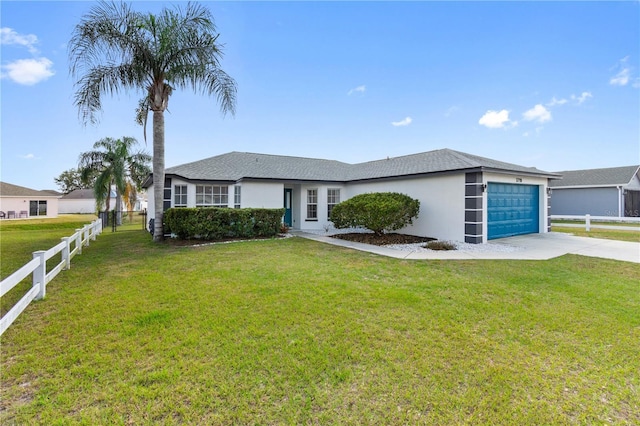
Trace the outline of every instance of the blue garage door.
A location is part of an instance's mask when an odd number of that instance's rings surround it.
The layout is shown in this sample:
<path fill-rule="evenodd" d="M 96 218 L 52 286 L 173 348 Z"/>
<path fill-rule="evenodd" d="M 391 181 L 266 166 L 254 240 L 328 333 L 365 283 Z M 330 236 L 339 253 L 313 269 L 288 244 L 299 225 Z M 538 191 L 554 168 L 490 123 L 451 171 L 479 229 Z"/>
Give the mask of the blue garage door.
<path fill-rule="evenodd" d="M 488 239 L 498 238 L 539 232 L 539 187 L 534 185 L 522 185 L 499 183 L 488 183 L 487 213 L 488 219 Z"/>

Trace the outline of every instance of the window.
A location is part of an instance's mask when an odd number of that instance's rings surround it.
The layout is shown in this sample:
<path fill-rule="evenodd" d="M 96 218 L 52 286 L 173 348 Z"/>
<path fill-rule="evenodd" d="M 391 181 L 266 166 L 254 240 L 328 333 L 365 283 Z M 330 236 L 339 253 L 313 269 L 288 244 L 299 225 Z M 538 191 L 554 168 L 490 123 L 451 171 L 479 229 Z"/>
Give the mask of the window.
<path fill-rule="evenodd" d="M 164 186 L 163 191 L 163 211 L 165 211 L 171 208 L 171 197 L 172 199 L 171 190 L 172 186 L 171 182 L 171 178 L 165 178 Z"/>
<path fill-rule="evenodd" d="M 175 185 L 174 188 L 174 207 L 187 207 L 187 185 Z"/>
<path fill-rule="evenodd" d="M 329 219 L 330 216 L 333 208 L 336 204 L 340 203 L 340 189 L 328 189 L 327 192 L 327 204 L 328 208 L 327 213 Z"/>
<path fill-rule="evenodd" d="M 241 187 L 239 186 L 234 186 L 234 208 L 241 208 Z"/>
<path fill-rule="evenodd" d="M 196 207 L 214 206 L 217 207 L 228 207 L 228 186 L 196 185 Z"/>
<path fill-rule="evenodd" d="M 318 189 L 308 189 L 307 192 L 307 220 L 317 220 L 317 209 Z"/>
<path fill-rule="evenodd" d="M 29 216 L 46 216 L 47 214 L 47 201 L 45 200 L 30 200 L 29 203 Z"/>

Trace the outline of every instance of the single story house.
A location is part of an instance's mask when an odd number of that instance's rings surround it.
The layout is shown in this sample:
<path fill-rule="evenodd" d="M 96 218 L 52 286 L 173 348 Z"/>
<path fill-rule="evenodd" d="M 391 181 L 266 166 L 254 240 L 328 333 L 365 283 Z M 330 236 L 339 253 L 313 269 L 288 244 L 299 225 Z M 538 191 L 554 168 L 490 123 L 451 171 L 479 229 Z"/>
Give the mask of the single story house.
<path fill-rule="evenodd" d="M 482 243 L 495 238 L 523 234 L 548 232 L 550 225 L 548 217 L 548 181 L 560 177 L 556 174 L 447 149 L 356 164 L 349 164 L 333 160 L 238 152 L 232 152 L 166 169 L 163 196 L 165 210 L 171 207 L 285 208 L 283 222 L 294 230 L 320 230 L 333 228 L 328 216 L 333 206 L 358 194 L 374 192 L 401 192 L 419 200 L 421 204 L 418 218 L 410 226 L 398 231 L 407 234 L 474 243 Z M 143 186 L 147 188 L 149 206 L 153 206 L 153 182 L 150 176 Z M 154 217 L 153 208 L 149 208 L 149 219 Z"/>
<path fill-rule="evenodd" d="M 564 171 L 557 173 L 562 175 L 562 179 L 550 182 L 552 190 L 551 201 L 551 215 L 584 215 L 589 214 L 594 216 L 631 217 L 640 217 L 640 165 L 620 167 Z"/>
<path fill-rule="evenodd" d="M 59 210 L 61 214 L 95 214 L 97 210 L 96 207 L 96 199 L 93 189 L 76 189 L 62 196 L 60 200 L 60 205 Z M 113 211 L 116 203 L 116 193 L 113 189 L 110 193 L 111 197 L 110 207 Z"/>
<path fill-rule="evenodd" d="M 4 182 L 0 182 L 0 218 L 6 219 L 37 217 L 43 217 L 54 218 L 58 216 L 58 204 L 60 195 L 47 191 L 36 190 Z"/>
<path fill-rule="evenodd" d="M 93 189 L 77 189 L 61 197 L 59 204 L 59 213 L 63 214 L 67 214 L 71 213 L 76 214 L 96 214 L 96 199 Z M 138 199 L 134 206 L 134 211 L 139 211 L 146 208 L 146 194 L 138 194 Z M 111 194 L 110 209 L 113 210 L 116 205 L 116 191 L 112 189 Z M 126 211 L 127 209 L 126 204 L 122 201 L 121 211 Z"/>

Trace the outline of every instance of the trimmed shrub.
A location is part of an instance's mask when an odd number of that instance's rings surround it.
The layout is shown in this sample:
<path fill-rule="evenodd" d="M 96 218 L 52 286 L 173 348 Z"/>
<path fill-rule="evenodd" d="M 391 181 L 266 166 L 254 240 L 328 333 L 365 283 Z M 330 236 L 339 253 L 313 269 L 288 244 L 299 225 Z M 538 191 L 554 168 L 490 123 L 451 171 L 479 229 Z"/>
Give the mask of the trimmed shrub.
<path fill-rule="evenodd" d="M 436 241 L 431 241 L 429 242 L 424 246 L 423 247 L 428 249 L 442 251 L 456 250 L 457 248 L 455 244 L 451 242 L 447 241 L 442 241 L 438 240 Z"/>
<path fill-rule="evenodd" d="M 284 209 L 239 209 L 209 207 L 205 208 L 170 208 L 164 214 L 165 228 L 182 240 L 196 238 L 207 240 L 218 240 L 235 238 L 273 237 L 280 232 Z"/>
<path fill-rule="evenodd" d="M 330 218 L 336 228 L 340 229 L 354 227 L 363 227 L 372 231 L 378 236 L 386 232 L 395 231 L 413 223 L 413 219 L 418 217 L 420 202 L 404 194 L 389 192 L 360 194 L 334 206 L 331 213 Z"/>

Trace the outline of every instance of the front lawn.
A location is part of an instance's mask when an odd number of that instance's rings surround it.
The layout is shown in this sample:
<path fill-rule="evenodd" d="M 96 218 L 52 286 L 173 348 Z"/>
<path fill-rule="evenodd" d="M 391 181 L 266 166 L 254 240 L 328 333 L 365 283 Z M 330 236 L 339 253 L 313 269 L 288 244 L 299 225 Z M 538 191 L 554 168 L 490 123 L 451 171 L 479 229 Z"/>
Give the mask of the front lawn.
<path fill-rule="evenodd" d="M 575 236 L 614 240 L 634 242 L 640 242 L 640 231 L 636 228 L 629 226 L 629 230 L 599 228 L 591 228 L 590 231 L 586 231 L 585 228 L 569 227 L 563 226 L 554 222 L 551 229 L 552 232 L 560 232 L 575 235 Z"/>
<path fill-rule="evenodd" d="M 152 244 L 150 235 L 142 231 L 105 232 L 48 286 L 47 298 L 30 306 L 2 337 L 2 392 L 0 396 L 0 424 L 511 424 L 640 424 L 640 317 L 639 264 L 568 255 L 551 261 L 411 261 L 392 259 L 297 238 L 185 247 Z"/>

